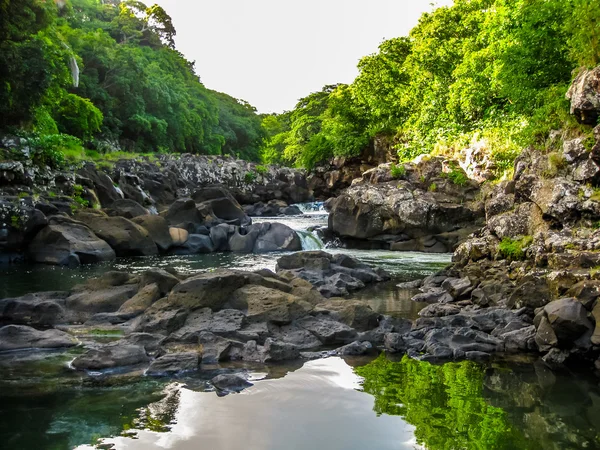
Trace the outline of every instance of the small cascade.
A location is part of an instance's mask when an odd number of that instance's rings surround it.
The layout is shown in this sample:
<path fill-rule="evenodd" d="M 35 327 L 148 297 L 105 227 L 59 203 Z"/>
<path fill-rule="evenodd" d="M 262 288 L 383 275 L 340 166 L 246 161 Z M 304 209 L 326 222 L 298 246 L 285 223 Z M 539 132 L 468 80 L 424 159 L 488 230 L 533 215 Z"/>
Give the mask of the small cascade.
<path fill-rule="evenodd" d="M 310 202 L 304 203 L 294 204 L 306 215 L 324 215 L 328 214 L 324 207 L 324 202 Z"/>
<path fill-rule="evenodd" d="M 80 71 L 77 61 L 69 46 L 64 42 L 61 43 L 65 48 L 71 52 L 71 54 L 69 57 L 69 67 L 71 72 L 72 78 L 72 83 L 74 88 L 79 87 L 79 83 Z"/>
<path fill-rule="evenodd" d="M 321 239 L 315 234 L 307 231 L 303 231 L 297 230 L 296 232 L 300 238 L 302 243 L 302 250 L 319 250 L 324 248 L 325 246 Z"/>

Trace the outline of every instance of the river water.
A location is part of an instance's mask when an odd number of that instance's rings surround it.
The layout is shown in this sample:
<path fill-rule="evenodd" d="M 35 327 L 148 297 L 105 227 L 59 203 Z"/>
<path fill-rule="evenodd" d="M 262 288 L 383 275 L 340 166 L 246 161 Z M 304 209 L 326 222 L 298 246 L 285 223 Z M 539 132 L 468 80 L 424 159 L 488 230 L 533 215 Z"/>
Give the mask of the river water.
<path fill-rule="evenodd" d="M 357 358 L 334 358 L 275 365 L 226 364 L 204 368 L 200 373 L 175 379 L 119 378 L 110 387 L 73 374 L 66 366 L 76 350 L 65 353 L 48 353 L 17 362 L 12 354 L 0 355 L 0 449 L 172 449 L 176 450 L 365 449 L 600 449 L 600 391 L 597 378 L 588 372 L 552 372 L 534 357 L 479 365 L 470 361 L 437 365 L 383 355 Z M 4 267 L 0 272 L 0 297 L 15 296 L 34 291 L 68 289 L 75 284 L 112 268 L 139 272 L 149 267 L 170 266 L 189 274 L 224 267 L 247 269 L 274 268 L 278 254 L 260 255 L 211 254 L 206 255 L 121 259 L 109 264 L 72 269 L 34 266 Z M 328 249 L 326 251 L 349 253 L 364 261 L 388 269 L 394 281 L 371 287 L 353 295 L 381 313 L 414 318 L 422 306 L 410 301 L 411 293 L 397 288 L 396 282 L 414 279 L 434 272 L 450 262 L 450 255 Z M 241 393 L 219 398 L 207 382 L 217 374 L 239 369 L 246 371 L 254 385 Z M 309 214 L 299 218 L 281 220 L 302 233 L 327 221 L 323 212 L 306 205 Z"/>

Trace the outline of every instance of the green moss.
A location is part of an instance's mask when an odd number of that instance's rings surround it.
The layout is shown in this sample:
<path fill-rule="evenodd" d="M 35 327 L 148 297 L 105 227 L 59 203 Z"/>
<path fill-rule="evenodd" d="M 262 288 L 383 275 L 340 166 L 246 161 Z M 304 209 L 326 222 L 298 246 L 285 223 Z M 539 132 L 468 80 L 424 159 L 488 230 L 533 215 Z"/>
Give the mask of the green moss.
<path fill-rule="evenodd" d="M 512 261 L 517 261 L 525 259 L 525 252 L 527 247 L 533 242 L 533 238 L 530 236 L 525 236 L 519 239 L 512 239 L 507 237 L 503 238 L 498 247 L 498 251 L 502 258 Z"/>
<path fill-rule="evenodd" d="M 445 174 L 445 175 L 450 181 L 456 185 L 461 186 L 465 186 L 468 182 L 468 178 L 465 173 L 461 170 L 457 169 L 452 169 L 451 171 Z"/>
<path fill-rule="evenodd" d="M 268 168 L 266 166 L 262 165 L 257 165 L 255 168 L 256 172 L 259 174 L 263 175 L 267 173 L 268 172 Z"/>
<path fill-rule="evenodd" d="M 25 192 L 21 192 L 18 194 L 18 198 L 21 199 L 23 199 L 28 197 L 30 196 L 29 193 Z"/>
<path fill-rule="evenodd" d="M 392 163 L 390 167 L 390 171 L 391 175 L 394 179 L 397 179 L 403 177 L 406 173 L 406 169 L 404 165 L 397 165 L 393 163 Z"/>
<path fill-rule="evenodd" d="M 434 192 L 437 191 L 437 185 L 434 181 L 433 184 L 432 182 L 428 189 L 430 192 Z"/>
<path fill-rule="evenodd" d="M 544 178 L 553 178 L 557 176 L 560 171 L 566 168 L 568 164 L 563 154 L 557 152 L 553 152 L 548 155 L 548 168 L 541 173 Z"/>

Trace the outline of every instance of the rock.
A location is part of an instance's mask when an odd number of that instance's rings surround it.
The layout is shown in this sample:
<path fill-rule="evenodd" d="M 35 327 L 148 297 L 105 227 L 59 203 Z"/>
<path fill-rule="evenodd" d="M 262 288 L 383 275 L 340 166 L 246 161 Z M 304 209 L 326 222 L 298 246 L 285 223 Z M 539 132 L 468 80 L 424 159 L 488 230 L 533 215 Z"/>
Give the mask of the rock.
<path fill-rule="evenodd" d="M 565 294 L 566 297 L 574 297 L 583 304 L 586 309 L 591 310 L 594 304 L 600 295 L 600 280 L 584 280 L 572 285 L 569 290 Z"/>
<path fill-rule="evenodd" d="M 411 298 L 412 301 L 419 302 L 435 303 L 439 303 L 443 304 L 453 302 L 454 298 L 443 288 L 430 288 L 424 292 L 416 295 Z M 425 288 L 421 288 L 422 290 Z"/>
<path fill-rule="evenodd" d="M 213 243 L 210 237 L 205 235 L 197 234 L 189 234 L 184 244 L 172 249 L 172 253 L 177 254 L 201 254 L 210 253 L 214 251 Z"/>
<path fill-rule="evenodd" d="M 133 222 L 146 230 L 156 245 L 159 251 L 164 252 L 168 251 L 173 245 L 174 240 L 173 240 L 172 235 L 167 222 L 163 217 L 156 215 L 138 215 L 132 219 Z"/>
<path fill-rule="evenodd" d="M 122 217 L 105 217 L 97 215 L 85 214 L 78 215 L 90 228 L 97 235 L 106 241 L 114 250 L 117 256 L 149 256 L 156 255 L 158 251 L 157 247 L 153 240 L 145 229 L 129 220 Z"/>
<path fill-rule="evenodd" d="M 252 253 L 254 249 L 255 244 L 261 230 L 257 227 L 246 230 L 242 228 L 237 229 L 234 233 L 229 239 L 228 246 L 230 251 L 236 253 Z"/>
<path fill-rule="evenodd" d="M 267 338 L 264 345 L 263 362 L 276 362 L 297 359 L 300 355 L 300 351 L 298 347 L 293 344 L 275 340 L 271 338 Z"/>
<path fill-rule="evenodd" d="M 373 347 L 371 343 L 367 341 L 359 342 L 360 341 L 355 341 L 340 348 L 336 350 L 338 354 L 344 356 L 354 356 L 363 355 L 371 351 L 372 347 Z"/>
<path fill-rule="evenodd" d="M 68 310 L 79 313 L 79 317 L 88 317 L 89 314 L 107 312 L 113 312 L 118 310 L 124 303 L 138 293 L 137 285 L 130 285 L 117 286 L 109 287 L 102 289 L 90 291 L 86 290 L 72 293 L 66 300 L 66 306 Z"/>
<path fill-rule="evenodd" d="M 441 286 L 444 289 L 455 299 L 459 300 L 460 299 L 465 298 L 470 294 L 473 289 L 470 279 L 467 277 L 465 277 L 460 279 L 456 278 L 449 278 L 444 281 Z"/>
<path fill-rule="evenodd" d="M 150 365 L 146 372 L 147 375 L 157 376 L 166 375 L 171 375 L 183 372 L 188 372 L 198 370 L 199 362 L 198 353 L 188 352 L 186 353 L 172 353 L 164 355 L 154 360 Z"/>
<path fill-rule="evenodd" d="M 255 243 L 253 251 L 256 253 L 261 253 L 284 250 L 285 251 L 297 251 L 302 250 L 302 246 L 301 241 L 297 233 L 292 229 L 286 225 L 279 223 L 268 223 L 266 222 L 261 224 L 261 229 Z"/>
<path fill-rule="evenodd" d="M 138 315 L 142 313 L 161 297 L 161 293 L 157 284 L 153 283 L 145 286 L 138 291 L 135 295 L 120 306 L 118 312 L 122 314 Z"/>
<path fill-rule="evenodd" d="M 429 305 L 417 313 L 422 317 L 440 317 L 458 314 L 461 312 L 461 308 L 459 306 L 451 304 L 443 304 L 436 303 Z"/>
<path fill-rule="evenodd" d="M 270 327 L 270 334 L 279 341 L 292 344 L 301 350 L 307 350 L 316 348 L 321 346 L 321 342 L 314 334 L 295 323 L 278 327 Z"/>
<path fill-rule="evenodd" d="M 570 111 L 580 123 L 591 125 L 595 125 L 600 115 L 600 66 L 593 69 L 583 69 L 577 76 L 571 85 L 565 97 L 571 102 Z"/>
<path fill-rule="evenodd" d="M 534 325 L 507 332 L 500 336 L 504 339 L 505 349 L 507 352 L 530 351 L 536 349 L 536 329 Z"/>
<path fill-rule="evenodd" d="M 204 222 L 204 217 L 197 208 L 195 202 L 191 199 L 187 199 L 179 199 L 174 202 L 164 214 L 164 217 L 171 226 L 179 227 L 177 225 L 189 223 L 195 225 L 202 225 Z"/>
<path fill-rule="evenodd" d="M 41 348 L 45 349 L 54 348 L 62 348 L 75 346 L 78 342 L 74 337 L 64 332 L 54 329 L 43 331 L 37 330 L 28 326 L 20 325 L 8 325 L 0 328 L 0 351 L 6 351 L 32 349 Z"/>
<path fill-rule="evenodd" d="M 535 341 L 541 351 L 546 351 L 558 344 L 558 339 L 555 332 L 550 323 L 545 316 L 543 316 L 537 328 L 536 336 L 535 337 Z"/>
<path fill-rule="evenodd" d="M 595 345 L 600 345 L 600 302 L 597 302 L 592 311 L 592 315 L 595 321 L 595 326 L 594 331 L 591 337 L 591 342 Z"/>
<path fill-rule="evenodd" d="M 564 141 L 563 146 L 563 153 L 567 162 L 572 163 L 579 160 L 584 158 L 588 152 L 585 147 L 581 138 Z"/>
<path fill-rule="evenodd" d="M 297 321 L 298 325 L 309 331 L 319 339 L 323 345 L 344 344 L 351 342 L 357 337 L 357 331 L 344 324 L 322 317 L 306 317 Z"/>
<path fill-rule="evenodd" d="M 115 187 L 111 178 L 103 172 L 99 170 L 92 164 L 86 163 L 83 168 L 79 169 L 78 174 L 90 180 L 93 184 L 94 189 L 103 207 L 108 207 L 116 201 L 122 199 L 123 197 Z"/>
<path fill-rule="evenodd" d="M 222 225 L 215 226 L 210 229 L 210 239 L 214 247 L 215 251 L 228 251 L 229 236 L 235 232 L 235 227 L 227 224 L 220 224 Z"/>
<path fill-rule="evenodd" d="M 5 324 L 16 324 L 42 326 L 52 326 L 65 321 L 65 312 L 64 308 L 65 300 L 69 293 L 67 292 L 43 292 L 39 293 L 35 293 L 16 298 L 7 298 L 0 300 L 0 323 Z"/>
<path fill-rule="evenodd" d="M 77 357 L 71 364 L 76 370 L 100 370 L 117 367 L 130 366 L 147 362 L 149 359 L 145 351 L 144 347 L 133 345 L 124 345 L 117 343 L 118 344 L 107 345 L 98 349 L 90 349 L 85 353 Z"/>
<path fill-rule="evenodd" d="M 563 365 L 566 360 L 569 356 L 569 352 L 566 350 L 561 350 L 557 348 L 553 348 L 542 358 L 544 362 L 552 368 L 558 368 Z"/>
<path fill-rule="evenodd" d="M 208 307 L 215 311 L 222 308 L 225 302 L 229 301 L 233 292 L 240 288 L 248 283 L 250 274 L 246 272 L 223 269 L 218 269 L 213 272 L 205 273 L 191 277 L 181 282 L 173 288 L 168 297 L 169 304 L 173 306 L 181 306 L 192 309 Z"/>
<path fill-rule="evenodd" d="M 591 323 L 587 317 L 587 312 L 581 303 L 574 299 L 570 298 L 564 298 L 550 303 L 544 307 L 549 322 L 557 336 L 559 342 L 569 342 L 574 340 L 581 336 L 584 332 L 593 328 Z"/>
<path fill-rule="evenodd" d="M 177 247 L 182 246 L 186 243 L 187 240 L 189 235 L 188 231 L 180 228 L 175 228 L 171 227 L 170 229 L 169 227 L 169 233 L 172 240 L 173 246 Z"/>
<path fill-rule="evenodd" d="M 254 384 L 248 381 L 240 375 L 236 374 L 221 374 L 211 379 L 211 382 L 216 389 L 223 395 L 231 393 L 239 392 L 253 385 Z"/>
<path fill-rule="evenodd" d="M 230 304 L 233 308 L 245 311 L 249 321 L 254 322 L 259 322 L 268 321 L 277 324 L 287 324 L 298 318 L 306 316 L 313 308 L 311 304 L 293 295 L 278 290 L 256 285 L 247 285 L 236 290 L 233 295 Z"/>
<path fill-rule="evenodd" d="M 215 364 L 220 361 L 227 360 L 229 357 L 229 352 L 231 348 L 232 342 L 229 340 L 221 337 L 209 332 L 201 332 L 198 337 L 198 342 L 202 348 L 202 364 Z"/>
<path fill-rule="evenodd" d="M 376 328 L 379 324 L 379 320 L 381 316 L 361 301 L 356 301 L 340 299 L 332 299 L 316 306 L 312 313 L 317 314 L 323 313 L 334 319 L 343 323 L 359 331 L 366 331 Z"/>
<path fill-rule="evenodd" d="M 99 238 L 84 224 L 65 217 L 55 216 L 50 219 L 49 224 L 38 233 L 29 246 L 28 253 L 34 262 L 59 265 L 86 264 L 113 260 L 116 256 L 114 250 L 103 240 Z"/>
<path fill-rule="evenodd" d="M 155 268 L 144 271 L 141 275 L 139 285 L 139 289 L 151 284 L 157 284 L 160 295 L 163 296 L 169 293 L 180 281 L 177 277 L 163 269 Z"/>
<path fill-rule="evenodd" d="M 148 210 L 141 206 L 140 204 L 133 200 L 127 199 L 118 199 L 111 204 L 107 211 L 109 216 L 120 216 L 124 217 L 128 219 L 132 219 L 140 216 L 144 216 L 149 214 Z"/>
<path fill-rule="evenodd" d="M 192 196 L 193 200 L 198 204 L 210 207 L 215 217 L 239 225 L 251 224 L 251 219 L 245 213 L 243 209 L 231 194 L 227 190 L 220 186 L 210 186 L 196 191 Z"/>
<path fill-rule="evenodd" d="M 406 351 L 407 347 L 401 334 L 399 333 L 385 333 L 384 344 L 385 348 L 388 352 L 393 353 L 403 352 Z"/>
<path fill-rule="evenodd" d="M 157 353 L 160 348 L 160 344 L 165 338 L 165 336 L 160 334 L 144 333 L 139 333 L 135 332 L 131 333 L 120 341 L 125 344 L 144 347 L 147 354 L 153 354 Z"/>

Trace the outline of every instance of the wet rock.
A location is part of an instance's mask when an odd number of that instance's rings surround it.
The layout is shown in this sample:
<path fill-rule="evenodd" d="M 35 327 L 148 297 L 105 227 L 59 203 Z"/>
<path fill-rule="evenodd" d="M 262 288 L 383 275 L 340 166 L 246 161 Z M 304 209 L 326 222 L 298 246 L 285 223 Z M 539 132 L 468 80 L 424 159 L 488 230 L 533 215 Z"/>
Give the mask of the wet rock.
<path fill-rule="evenodd" d="M 116 286 L 90 291 L 86 290 L 74 293 L 66 299 L 66 306 L 68 310 L 76 312 L 79 317 L 86 317 L 90 314 L 94 313 L 111 312 L 117 311 L 124 303 L 135 295 L 138 290 L 136 285 L 128 284 L 129 285 Z"/>
<path fill-rule="evenodd" d="M 354 356 L 363 355 L 368 353 L 372 350 L 373 346 L 370 342 L 366 341 L 358 342 L 360 341 L 356 341 L 337 349 L 337 354 L 344 356 Z"/>
<path fill-rule="evenodd" d="M 558 344 L 558 339 L 555 332 L 550 323 L 545 316 L 543 316 L 537 328 L 535 339 L 536 343 L 541 351 L 546 351 Z"/>
<path fill-rule="evenodd" d="M 449 278 L 444 281 L 441 286 L 446 291 L 455 299 L 459 299 L 466 298 L 470 294 L 473 289 L 472 283 L 468 277 L 465 277 L 460 279 L 456 278 Z"/>
<path fill-rule="evenodd" d="M 81 220 L 88 225 L 93 232 L 107 242 L 114 250 L 117 256 L 149 256 L 156 255 L 158 251 L 157 247 L 153 240 L 145 229 L 129 220 L 122 217 L 106 217 L 94 214 L 82 214 L 77 215 Z"/>
<path fill-rule="evenodd" d="M 418 302 L 437 303 L 444 304 L 449 303 L 454 301 L 454 299 L 445 289 L 441 288 L 430 288 L 424 292 L 416 295 L 411 298 L 412 301 Z"/>
<path fill-rule="evenodd" d="M 156 245 L 159 251 L 164 252 L 168 251 L 173 245 L 173 239 L 167 222 L 163 217 L 156 215 L 138 215 L 133 218 L 132 221 L 146 230 Z"/>
<path fill-rule="evenodd" d="M 135 332 L 131 333 L 121 340 L 122 343 L 130 345 L 138 346 L 142 346 L 145 350 L 147 354 L 154 354 L 159 351 L 161 342 L 165 339 L 165 336 L 161 334 L 143 333 L 139 333 Z"/>
<path fill-rule="evenodd" d="M 107 345 L 98 349 L 90 349 L 85 353 L 75 358 L 71 365 L 78 370 L 101 370 L 111 368 L 135 365 L 148 362 L 149 358 L 146 354 L 144 347 L 133 345 L 125 345 L 118 343 L 117 344 Z"/>
<path fill-rule="evenodd" d="M 261 228 L 255 243 L 253 251 L 256 253 L 261 253 L 284 250 L 287 251 L 298 251 L 302 249 L 301 241 L 297 233 L 292 229 L 286 225 L 279 223 L 265 223 L 259 224 Z"/>
<path fill-rule="evenodd" d="M 568 297 L 574 297 L 583 304 L 586 309 L 591 310 L 594 304 L 600 295 L 600 280 L 583 280 L 573 285 L 564 295 Z"/>
<path fill-rule="evenodd" d="M 169 227 L 169 233 L 172 240 L 173 246 L 177 247 L 182 246 L 186 243 L 187 239 L 188 239 L 189 233 L 187 230 L 179 228 L 175 228 L 171 227 L 170 229 Z"/>
<path fill-rule="evenodd" d="M 197 353 L 191 352 L 185 353 L 170 353 L 153 360 L 146 372 L 147 375 L 156 376 L 172 375 L 184 372 L 197 371 L 199 366 L 199 358 Z"/>
<path fill-rule="evenodd" d="M 49 220 L 49 224 L 39 232 L 28 247 L 28 253 L 34 262 L 59 265 L 70 265 L 87 264 L 113 260 L 116 256 L 114 251 L 108 243 L 98 237 L 84 224 L 65 217 L 55 216 Z"/>
<path fill-rule="evenodd" d="M 202 364 L 212 364 L 229 359 L 229 354 L 232 344 L 230 340 L 221 337 L 209 332 L 201 332 L 198 337 L 198 342 L 201 346 L 202 350 Z"/>
<path fill-rule="evenodd" d="M 230 251 L 236 253 L 252 253 L 254 249 L 255 244 L 261 230 L 257 228 L 253 228 L 248 230 L 238 229 L 233 234 L 229 239 L 228 246 Z M 241 234 L 241 232 L 245 232 L 245 234 Z"/>
<path fill-rule="evenodd" d="M 30 327 L 22 325 L 8 325 L 0 328 L 0 351 L 22 350 L 39 348 L 42 349 L 71 347 L 77 345 L 78 341 L 70 335 L 64 332 L 54 329 L 44 331 L 40 331 Z"/>
<path fill-rule="evenodd" d="M 253 385 L 253 384 L 240 375 L 236 374 L 222 374 L 212 378 L 211 382 L 216 389 L 223 395 L 231 393 L 239 392 Z"/>
<path fill-rule="evenodd" d="M 511 331 L 500 334 L 500 337 L 504 339 L 505 350 L 508 352 L 529 351 L 535 350 L 536 346 L 536 331 L 535 326 L 531 325 L 530 326 Z"/>
<path fill-rule="evenodd" d="M 78 175 L 82 176 L 90 180 L 93 184 L 94 189 L 103 207 L 108 207 L 116 201 L 122 199 L 123 197 L 115 187 L 111 178 L 106 174 L 98 169 L 92 164 L 87 163 L 78 171 Z"/>
<path fill-rule="evenodd" d="M 140 289 L 150 284 L 157 284 L 161 296 L 168 294 L 174 286 L 176 286 L 180 281 L 175 275 L 163 269 L 157 268 L 152 268 L 145 271 L 141 274 L 139 285 Z"/>
<path fill-rule="evenodd" d="M 251 219 L 245 213 L 243 209 L 231 193 L 222 187 L 218 186 L 211 186 L 199 190 L 193 193 L 192 197 L 196 204 L 202 205 L 211 209 L 214 216 L 220 219 L 239 225 L 251 224 Z"/>
<path fill-rule="evenodd" d="M 278 341 L 292 344 L 301 350 L 307 350 L 316 348 L 321 346 L 321 341 L 311 332 L 295 323 L 278 327 L 270 327 L 270 334 Z"/>
<path fill-rule="evenodd" d="M 436 303 L 429 305 L 420 311 L 419 312 L 419 316 L 424 317 L 440 317 L 458 314 L 461 312 L 461 308 L 459 306 L 451 304 L 445 304 Z"/>
<path fill-rule="evenodd" d="M 568 342 L 576 339 L 588 330 L 593 328 L 591 323 L 587 317 L 587 312 L 581 303 L 574 299 L 568 298 L 558 300 L 554 301 L 545 306 L 544 310 L 548 317 L 548 321 L 555 332 L 559 342 Z"/>
<path fill-rule="evenodd" d="M 259 322 L 268 321 L 277 324 L 287 324 L 298 318 L 306 316 L 312 310 L 313 306 L 309 303 L 296 296 L 274 289 L 256 285 L 248 285 L 240 288 L 235 291 L 230 302 L 232 307 L 245 311 L 248 320 L 252 322 Z"/>
<path fill-rule="evenodd" d="M 171 253 L 176 254 L 201 254 L 210 253 L 214 251 L 213 242 L 209 236 L 198 234 L 188 234 L 186 241 L 182 244 L 172 249 Z"/>
<path fill-rule="evenodd" d="M 597 302 L 592 311 L 592 317 L 594 318 L 595 322 L 595 326 L 594 331 L 591 337 L 591 342 L 595 345 L 600 345 L 600 302 Z"/>
<path fill-rule="evenodd" d="M 179 228 L 179 224 L 185 224 L 189 223 L 195 225 L 202 225 L 204 222 L 204 217 L 197 208 L 194 200 L 187 198 L 183 198 L 175 201 L 164 214 L 164 217 L 171 226 Z"/>
<path fill-rule="evenodd" d="M 297 346 L 293 344 L 272 339 L 273 338 L 267 338 L 264 345 L 262 362 L 274 362 L 298 359 L 300 355 L 300 350 Z"/>

